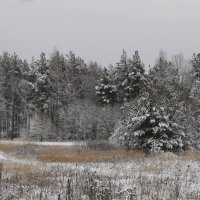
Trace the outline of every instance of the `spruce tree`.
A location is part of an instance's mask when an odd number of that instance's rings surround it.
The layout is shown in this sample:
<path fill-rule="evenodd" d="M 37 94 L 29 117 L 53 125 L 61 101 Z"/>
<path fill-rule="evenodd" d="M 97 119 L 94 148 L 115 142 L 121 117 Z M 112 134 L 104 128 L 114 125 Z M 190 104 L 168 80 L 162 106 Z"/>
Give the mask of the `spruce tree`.
<path fill-rule="evenodd" d="M 160 102 L 164 100 L 170 102 L 171 106 L 176 103 L 177 99 L 179 98 L 180 86 L 180 79 L 179 75 L 178 70 L 172 63 L 168 61 L 163 52 L 161 50 L 159 57 L 156 62 L 156 63 L 152 69 L 151 68 L 148 75 L 149 81 L 149 88 L 154 96 L 153 98 Z"/>
<path fill-rule="evenodd" d="M 174 121 L 171 115 L 167 113 L 163 107 L 157 107 L 159 108 L 149 106 L 149 108 L 139 116 L 129 118 L 127 122 L 128 131 L 124 138 L 125 139 L 125 143 L 127 147 L 139 148 L 143 149 L 148 152 L 155 151 L 179 151 L 187 147 L 187 146 L 184 140 L 185 134 L 182 127 L 176 123 Z"/>
<path fill-rule="evenodd" d="M 191 61 L 192 65 L 195 75 L 196 79 L 199 80 L 200 80 L 200 53 L 196 54 L 194 53 Z"/>
<path fill-rule="evenodd" d="M 35 64 L 37 69 L 37 80 L 35 84 L 36 86 L 36 98 L 35 100 L 38 110 L 42 112 L 46 112 L 48 111 L 49 101 L 51 93 L 51 85 L 49 73 L 49 64 L 44 53 L 42 53 L 39 60 L 37 60 Z"/>
<path fill-rule="evenodd" d="M 138 53 L 138 51 L 135 51 L 135 53 L 129 61 L 129 66 L 128 71 L 129 71 L 128 75 L 129 79 L 129 84 L 126 89 L 128 94 L 129 99 L 130 98 L 133 98 L 137 96 L 141 93 L 142 87 L 143 89 L 146 83 L 146 79 L 144 73 L 145 73 L 144 64 L 142 62 Z"/>
<path fill-rule="evenodd" d="M 114 104 L 112 103 L 116 102 L 117 89 L 115 85 L 113 85 L 112 81 L 108 73 L 106 68 L 104 68 L 102 75 L 95 88 L 96 90 L 96 94 L 99 98 L 99 102 L 103 104 Z"/>
<path fill-rule="evenodd" d="M 67 78 L 71 95 L 72 99 L 75 98 L 85 98 L 85 92 L 83 86 L 83 76 L 86 74 L 87 70 L 86 63 L 85 65 L 84 60 L 79 57 L 77 57 L 71 50 L 66 56 L 67 74 Z"/>
<path fill-rule="evenodd" d="M 145 80 L 144 71 L 145 73 L 144 67 L 144 63 L 143 65 L 137 50 L 135 53 L 132 57 L 133 58 L 128 58 L 126 52 L 123 50 L 120 61 L 117 65 L 115 73 L 115 81 L 116 79 L 117 88 L 119 92 L 119 100 L 121 101 L 125 101 L 133 99 L 138 96 L 141 92 L 141 91 L 145 84 Z"/>

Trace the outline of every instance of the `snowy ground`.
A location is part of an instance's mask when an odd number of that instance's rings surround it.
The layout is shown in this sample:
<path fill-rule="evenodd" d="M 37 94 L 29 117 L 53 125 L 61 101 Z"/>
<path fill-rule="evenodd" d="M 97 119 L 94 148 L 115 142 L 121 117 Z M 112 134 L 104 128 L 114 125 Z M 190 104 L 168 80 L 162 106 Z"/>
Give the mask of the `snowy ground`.
<path fill-rule="evenodd" d="M 199 151 L 195 153 L 195 160 L 189 153 L 189 156 L 179 156 L 169 153 L 148 157 L 143 157 L 131 160 L 113 160 L 108 162 L 66 163 L 43 162 L 36 159 L 31 154 L 29 159 L 25 159 L 13 156 L 13 152 L 4 152 L 0 151 L 0 163 L 4 163 L 0 167 L 0 199 L 37 199 L 60 200 L 65 199 L 69 200 L 76 199 L 94 200 L 98 199 L 102 200 L 135 199 L 146 200 L 150 199 L 161 200 L 200 200 L 200 160 L 196 159 L 199 155 Z M 73 143 L 46 143 L 47 147 L 52 146 L 73 146 Z M 10 144 L 10 142 L 3 141 L 0 144 Z M 17 142 L 17 145 L 24 145 L 24 143 Z M 37 143 L 38 146 L 46 144 L 44 143 Z M 25 143 L 26 145 L 31 143 Z"/>
<path fill-rule="evenodd" d="M 13 141 L 7 140 L 0 140 L 0 145 L 3 144 L 7 144 L 22 145 L 30 144 L 34 145 L 49 146 L 47 145 L 52 146 L 70 146 L 81 145 L 85 143 L 83 142 L 43 142 L 27 141 L 23 141 L 17 140 Z"/>
<path fill-rule="evenodd" d="M 6 155 L 2 152 L 0 152 L 0 161 L 8 159 L 4 156 Z"/>

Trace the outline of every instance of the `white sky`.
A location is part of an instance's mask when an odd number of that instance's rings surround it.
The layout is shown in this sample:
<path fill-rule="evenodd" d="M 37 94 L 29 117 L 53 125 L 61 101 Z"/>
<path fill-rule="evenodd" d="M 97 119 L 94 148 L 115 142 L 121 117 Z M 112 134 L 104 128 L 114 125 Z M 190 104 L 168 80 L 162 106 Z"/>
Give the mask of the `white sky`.
<path fill-rule="evenodd" d="M 0 0 L 0 53 L 7 51 L 11 53 L 16 52 L 21 58 L 31 60 L 32 55 L 38 58 L 40 53 L 43 51 L 49 55 L 53 50 L 55 46 L 63 53 L 65 54 L 72 50 L 87 62 L 91 60 L 96 61 L 103 66 L 114 64 L 119 61 L 122 49 L 126 50 L 128 54 L 132 54 L 135 50 L 139 50 L 142 59 L 146 65 L 153 64 L 158 55 L 160 48 L 167 52 L 169 56 L 175 54 L 182 52 L 186 58 L 191 57 L 194 52 L 200 53 L 200 0 Z"/>

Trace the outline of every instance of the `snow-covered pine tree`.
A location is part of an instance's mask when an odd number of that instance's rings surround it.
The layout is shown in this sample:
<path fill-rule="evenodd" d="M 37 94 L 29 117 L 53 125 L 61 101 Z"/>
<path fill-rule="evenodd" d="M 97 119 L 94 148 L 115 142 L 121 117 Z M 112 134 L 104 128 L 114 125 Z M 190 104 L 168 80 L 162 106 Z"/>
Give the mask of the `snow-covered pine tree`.
<path fill-rule="evenodd" d="M 48 61 L 44 53 L 41 53 L 40 58 L 35 64 L 37 68 L 37 74 L 36 72 L 37 77 L 36 84 L 35 82 L 36 88 L 36 97 L 35 101 L 38 109 L 42 112 L 44 112 L 48 110 L 48 103 L 51 93 L 51 85 L 49 75 L 49 66 Z"/>
<path fill-rule="evenodd" d="M 190 98 L 192 101 L 192 109 L 195 113 L 196 117 L 198 115 L 200 115 L 200 80 L 194 80 L 194 82 L 190 92 Z"/>
<path fill-rule="evenodd" d="M 122 53 L 121 57 L 119 62 L 117 63 L 115 73 L 114 71 L 115 77 L 115 82 L 117 86 L 118 94 L 118 98 L 120 102 L 124 100 L 125 98 L 126 100 L 126 95 L 124 90 L 125 84 L 127 85 L 128 83 L 128 58 L 125 50 L 123 50 Z"/>
<path fill-rule="evenodd" d="M 198 55 L 194 54 L 191 63 L 192 61 L 192 65 L 194 73 L 194 80 L 190 93 L 190 98 L 192 101 L 192 108 L 195 112 L 196 117 L 197 116 L 200 115 L 200 108 L 199 110 L 200 102 L 200 52 Z"/>
<path fill-rule="evenodd" d="M 85 98 L 85 88 L 83 88 L 83 76 L 86 74 L 87 68 L 85 63 L 84 60 L 79 57 L 77 57 L 71 50 L 66 56 L 67 73 L 67 77 L 70 90 L 72 100 L 74 100 L 74 98 Z"/>
<path fill-rule="evenodd" d="M 200 130 L 200 120 L 199 122 L 200 116 L 200 53 L 197 54 L 193 54 L 193 57 L 191 61 L 193 74 L 193 83 L 190 91 L 189 98 L 190 108 L 190 112 L 189 117 L 192 117 L 191 123 L 189 123 L 193 125 L 190 128 L 190 134 L 191 134 L 190 138 L 192 141 L 193 146 L 199 149 L 200 147 L 200 138 L 199 134 Z M 188 111 L 187 113 L 187 118 L 188 116 Z"/>
<path fill-rule="evenodd" d="M 135 117 L 130 118 L 127 122 L 128 131 L 124 137 L 124 143 L 126 147 L 133 148 L 139 148 L 144 150 L 148 152 L 163 151 L 178 151 L 186 148 L 186 144 L 184 142 L 185 132 L 184 134 L 183 128 L 173 121 L 171 116 L 164 111 L 166 110 L 162 107 L 156 108 L 150 106 L 142 115 Z"/>
<path fill-rule="evenodd" d="M 144 75 L 145 72 L 144 65 L 141 60 L 139 55 L 138 51 L 135 51 L 135 53 L 129 61 L 128 72 L 129 84 L 125 90 L 127 91 L 128 95 L 129 98 L 133 98 L 139 95 L 141 91 L 141 90 L 144 86 L 146 81 L 146 79 Z"/>
<path fill-rule="evenodd" d="M 180 88 L 179 86 L 180 84 L 179 79 L 178 68 L 175 67 L 172 63 L 168 61 L 166 56 L 164 52 L 161 51 L 158 58 L 156 63 L 152 69 L 150 69 L 148 77 L 149 77 L 149 83 L 151 83 L 151 90 L 152 90 L 154 94 L 154 98 L 158 101 L 163 101 L 163 99 L 171 102 L 178 98 L 178 93 Z M 173 101 L 172 105 L 174 103 Z"/>
<path fill-rule="evenodd" d="M 116 100 L 117 89 L 115 85 L 111 82 L 113 82 L 110 77 L 106 68 L 104 68 L 102 75 L 95 88 L 96 90 L 96 94 L 99 98 L 99 102 L 103 104 L 113 104 Z"/>
<path fill-rule="evenodd" d="M 196 79 L 199 80 L 200 80 L 200 53 L 196 54 L 193 54 L 192 62 L 191 60 L 192 65 L 195 75 Z"/>
<path fill-rule="evenodd" d="M 117 86 L 117 88 L 119 92 L 119 100 L 122 101 L 126 101 L 132 99 L 136 97 L 140 94 L 142 88 L 145 82 L 144 72 L 145 72 L 144 68 L 144 64 L 142 62 L 138 53 L 138 51 L 135 51 L 135 54 L 130 58 L 127 57 L 126 51 L 123 50 L 120 61 L 117 65 L 115 73 L 115 78 Z"/>

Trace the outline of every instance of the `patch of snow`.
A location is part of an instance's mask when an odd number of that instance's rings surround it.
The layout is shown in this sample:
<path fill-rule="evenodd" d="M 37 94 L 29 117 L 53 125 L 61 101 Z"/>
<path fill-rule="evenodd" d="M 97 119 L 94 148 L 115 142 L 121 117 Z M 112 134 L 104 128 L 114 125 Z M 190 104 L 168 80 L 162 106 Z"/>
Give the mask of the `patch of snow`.
<path fill-rule="evenodd" d="M 32 145 L 50 146 L 70 146 L 83 145 L 86 143 L 82 142 L 43 142 L 27 141 L 14 141 L 2 140 L 1 139 L 0 144 L 6 144 L 21 145 L 31 144 Z"/>
<path fill-rule="evenodd" d="M 6 160 L 7 159 L 4 153 L 0 152 L 0 160 Z"/>

